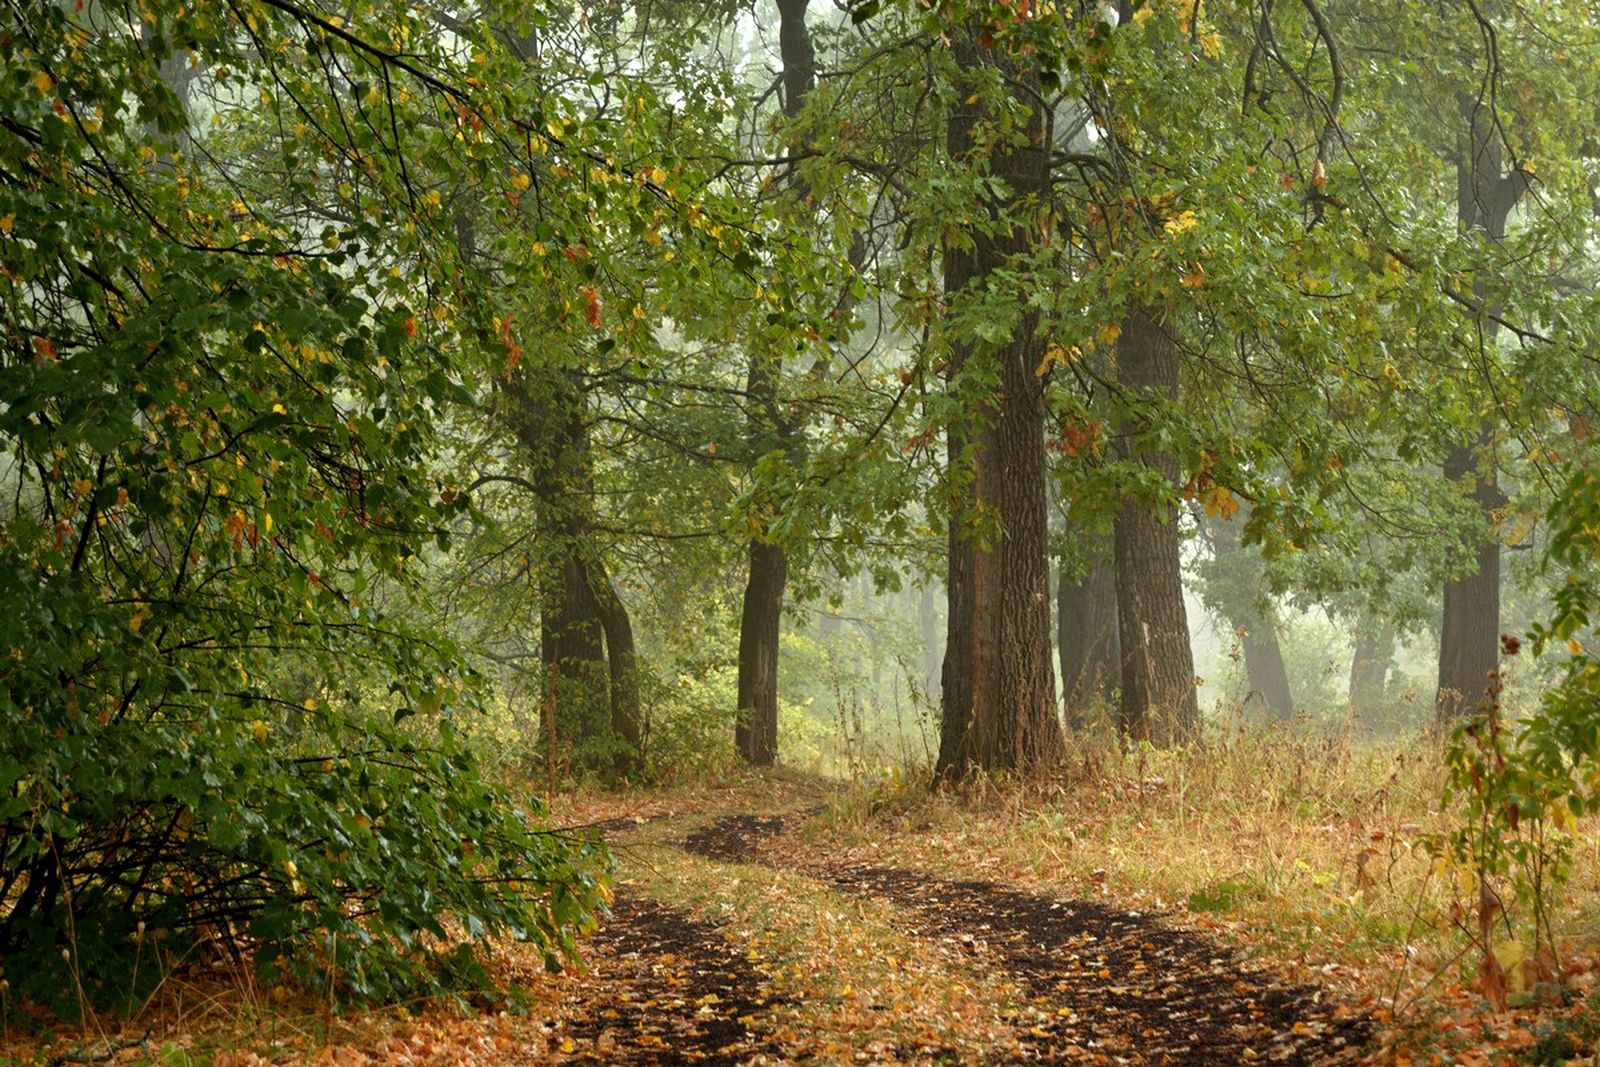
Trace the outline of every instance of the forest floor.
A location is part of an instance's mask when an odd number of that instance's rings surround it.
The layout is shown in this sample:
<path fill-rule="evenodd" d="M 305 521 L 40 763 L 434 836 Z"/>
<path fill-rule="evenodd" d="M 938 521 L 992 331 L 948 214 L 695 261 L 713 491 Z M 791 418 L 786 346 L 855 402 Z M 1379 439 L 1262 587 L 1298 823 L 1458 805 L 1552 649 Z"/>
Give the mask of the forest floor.
<path fill-rule="evenodd" d="M 1600 1022 L 1591 969 L 1569 961 L 1570 1005 L 1488 1015 L 1448 956 L 1449 941 L 1422 928 L 1398 930 L 1394 918 L 1404 885 L 1404 856 L 1378 882 L 1358 849 L 1330 890 L 1344 905 L 1285 907 L 1283 895 L 1308 894 L 1324 880 L 1321 834 L 1301 837 L 1303 814 L 1278 813 L 1282 840 L 1266 845 L 1239 815 L 1167 829 L 1172 813 L 1101 799 L 1101 819 L 1092 825 L 1064 794 L 933 797 L 916 790 L 850 790 L 784 774 L 748 778 L 731 787 L 569 798 L 557 811 L 563 825 L 604 834 L 619 858 L 613 909 L 584 947 L 585 967 L 547 976 L 531 953 L 511 947 L 499 955 L 499 979 L 529 991 L 527 1011 L 463 1015 L 437 1007 L 338 1016 L 220 979 L 181 986 L 188 1005 L 96 1039 L 63 1030 L 45 1049 L 0 1045 L 0 1063 L 120 1062 L 251 1067 L 266 1063 L 544 1064 L 1017 1063 L 1100 1064 L 1593 1063 Z M 1265 867 L 1295 872 L 1266 888 L 1252 858 L 1282 849 Z M 1372 841 L 1375 831 L 1361 824 L 1327 854 Z"/>

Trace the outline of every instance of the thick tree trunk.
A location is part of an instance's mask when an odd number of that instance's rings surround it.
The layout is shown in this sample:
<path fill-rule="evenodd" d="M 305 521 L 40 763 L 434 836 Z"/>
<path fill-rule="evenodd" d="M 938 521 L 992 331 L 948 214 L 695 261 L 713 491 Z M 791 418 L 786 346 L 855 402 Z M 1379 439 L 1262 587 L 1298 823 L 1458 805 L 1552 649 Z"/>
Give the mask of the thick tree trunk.
<path fill-rule="evenodd" d="M 1122 666 L 1118 724 L 1126 736 L 1162 747 L 1185 743 L 1198 735 L 1199 717 L 1191 646 L 1183 595 L 1179 533 L 1175 505 L 1163 504 L 1155 511 L 1132 499 L 1125 502 L 1115 521 L 1114 538 Z M 1148 308 L 1134 308 L 1124 320 L 1117 351 L 1119 380 L 1128 391 L 1175 399 L 1178 391 L 1179 354 L 1176 344 Z M 1124 425 L 1121 430 L 1123 453 L 1159 471 L 1168 482 L 1176 481 L 1177 465 L 1169 454 L 1138 444 L 1136 426 Z"/>
<path fill-rule="evenodd" d="M 1455 483 L 1470 478 L 1468 495 L 1477 503 L 1485 528 L 1474 531 L 1476 570 L 1444 584 L 1436 720 L 1443 726 L 1477 710 L 1485 699 L 1490 674 L 1498 668 L 1500 544 L 1493 531 L 1494 511 L 1505 503 L 1497 485 L 1494 452 L 1494 423 L 1486 418 L 1480 426 L 1475 450 L 1460 443 L 1452 445 L 1444 461 L 1444 478 Z M 1527 187 L 1528 175 L 1520 170 L 1505 173 L 1499 131 L 1473 99 L 1461 100 L 1467 130 L 1457 150 L 1458 224 L 1463 231 L 1479 230 L 1493 243 L 1504 242 L 1508 217 Z M 1493 347 L 1499 329 L 1492 320 L 1482 323 L 1482 344 Z M 1475 296 L 1488 303 L 1493 295 L 1483 284 L 1474 285 Z"/>
<path fill-rule="evenodd" d="M 1058 647 L 1066 721 L 1077 729 L 1087 725 L 1086 710 L 1097 701 L 1108 701 L 1120 682 L 1120 644 L 1114 551 L 1109 538 L 1097 538 L 1101 543 L 1089 543 L 1089 534 L 1079 533 L 1078 540 L 1086 545 L 1087 570 L 1080 580 L 1073 581 L 1063 572 L 1058 581 L 1057 598 Z"/>
<path fill-rule="evenodd" d="M 1247 711 L 1261 712 L 1279 719 L 1291 718 L 1294 712 L 1294 702 L 1278 638 L 1276 619 L 1269 602 L 1261 560 L 1255 552 L 1241 546 L 1241 529 L 1244 514 L 1232 519 L 1222 519 L 1208 523 L 1217 555 L 1219 567 L 1213 601 L 1227 622 L 1240 637 L 1249 689 L 1243 705 Z"/>
<path fill-rule="evenodd" d="M 1475 712 L 1485 700 L 1491 673 L 1497 669 L 1499 652 L 1500 544 L 1491 531 L 1478 533 L 1474 571 L 1444 584 L 1436 716 L 1442 724 Z M 1477 503 L 1486 525 L 1492 521 L 1492 512 L 1504 503 L 1492 471 L 1482 472 L 1472 450 L 1455 445 L 1446 457 L 1443 476 L 1453 482 L 1470 479 L 1470 497 Z M 1492 447 L 1492 430 L 1486 422 L 1479 440 L 1486 452 Z"/>
<path fill-rule="evenodd" d="M 952 478 L 959 481 L 963 464 L 971 464 L 971 509 L 998 520 L 999 530 L 977 544 L 962 514 L 951 517 L 950 611 L 939 777 L 950 781 L 976 769 L 1039 770 L 1057 763 L 1064 750 L 1054 697 L 1054 669 L 1052 665 L 1042 382 L 1035 372 L 1044 352 L 1035 312 L 1019 316 L 1006 342 L 981 345 L 963 336 L 952 344 L 950 375 L 953 387 L 967 394 L 969 418 L 951 434 Z M 970 248 L 958 241 L 945 249 L 945 290 L 953 304 L 971 300 L 989 287 L 991 275 L 1031 248 L 1034 228 L 1021 216 L 1048 193 L 1043 114 L 1029 94 L 1022 103 L 1030 108 L 1027 144 L 991 148 L 987 169 L 1005 182 L 1007 197 L 986 204 L 992 226 L 972 230 Z M 952 107 L 947 142 L 951 156 L 964 162 L 974 150 L 974 125 L 985 119 L 983 104 L 965 101 Z M 957 54 L 970 70 L 997 58 L 970 40 L 959 40 Z M 1013 80 L 1026 80 L 1026 72 L 1011 70 Z"/>
<path fill-rule="evenodd" d="M 744 597 L 739 649 L 737 747 L 744 760 L 755 766 L 772 766 L 777 757 L 777 687 L 778 647 L 787 562 L 784 551 L 770 544 L 753 542 L 749 554 L 749 578 Z"/>
<path fill-rule="evenodd" d="M 541 650 L 547 685 L 542 731 L 547 739 L 555 735 L 566 747 L 580 746 L 603 734 L 606 722 L 599 713 L 605 698 L 603 629 L 596 603 L 582 564 L 571 552 L 562 561 L 559 571 L 543 588 L 541 618 Z M 557 717 L 553 725 L 548 717 L 552 713 Z"/>
<path fill-rule="evenodd" d="M 524 451 L 540 509 L 543 534 L 558 551 L 558 564 L 541 583 L 541 656 L 546 681 L 541 709 L 541 733 L 554 761 L 558 745 L 569 750 L 600 738 L 618 753 L 606 763 L 624 776 L 637 768 L 642 738 L 638 656 L 628 613 L 595 549 L 593 525 L 594 489 L 584 394 L 576 381 L 555 373 L 532 380 L 524 370 L 501 384 L 509 403 L 507 417 Z"/>

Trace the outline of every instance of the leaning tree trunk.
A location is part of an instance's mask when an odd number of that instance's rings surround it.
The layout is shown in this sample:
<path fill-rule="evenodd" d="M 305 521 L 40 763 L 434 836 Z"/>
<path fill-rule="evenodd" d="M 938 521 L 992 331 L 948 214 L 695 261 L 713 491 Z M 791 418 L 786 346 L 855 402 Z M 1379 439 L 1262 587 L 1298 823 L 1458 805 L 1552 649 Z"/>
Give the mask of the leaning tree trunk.
<path fill-rule="evenodd" d="M 1126 736 L 1164 747 L 1192 740 L 1198 733 L 1199 715 L 1181 572 L 1180 542 L 1175 505 L 1164 502 L 1152 508 L 1132 499 L 1125 501 L 1115 521 L 1114 540 L 1122 665 L 1118 724 Z M 1126 315 L 1117 349 L 1119 381 L 1128 392 L 1169 400 L 1177 399 L 1180 357 L 1176 344 L 1150 310 L 1139 306 Z M 1139 443 L 1136 426 L 1126 421 L 1121 429 L 1123 453 L 1158 471 L 1168 483 L 1176 482 L 1177 464 L 1171 455 Z"/>
<path fill-rule="evenodd" d="M 1018 316 L 1004 342 L 983 344 L 962 336 L 952 343 L 949 373 L 953 389 L 966 394 L 967 417 L 951 433 L 952 481 L 961 482 L 965 466 L 971 470 L 969 508 L 951 518 L 949 631 L 938 777 L 948 782 L 975 770 L 1039 770 L 1060 761 L 1064 749 L 1055 703 L 1050 620 L 1043 387 L 1036 370 L 1044 351 L 1035 311 Z M 990 284 L 1012 286 L 1004 273 L 1013 258 L 1031 251 L 1038 222 L 1025 218 L 1048 194 L 1044 117 L 1024 70 L 1007 71 L 1029 113 L 1026 144 L 990 147 L 987 171 L 1004 181 L 1005 194 L 982 205 L 990 220 L 945 249 L 945 289 L 951 305 L 986 298 Z M 952 159 L 966 164 L 977 146 L 973 128 L 992 118 L 974 93 L 953 106 L 948 125 L 948 147 Z M 957 40 L 957 57 L 970 70 L 1001 59 L 969 38 Z M 999 531 L 977 542 L 967 521 L 975 511 L 998 519 Z"/>
<path fill-rule="evenodd" d="M 1114 553 L 1109 537 L 1095 538 L 1080 529 L 1076 540 L 1087 546 L 1087 571 L 1075 582 L 1063 571 L 1059 578 L 1057 592 L 1058 647 L 1066 721 L 1077 729 L 1087 725 L 1087 710 L 1095 701 L 1108 701 L 1120 682 L 1120 645 Z"/>
<path fill-rule="evenodd" d="M 1494 530 L 1494 512 L 1505 503 L 1497 485 L 1494 452 L 1495 424 L 1487 418 L 1480 423 L 1474 448 L 1453 443 L 1444 461 L 1444 478 L 1455 483 L 1471 478 L 1469 496 L 1476 504 L 1483 523 L 1471 535 L 1475 545 L 1475 570 L 1444 584 L 1436 720 L 1444 726 L 1478 709 L 1485 699 L 1491 674 L 1497 669 L 1499 652 L 1500 544 Z M 1528 175 L 1520 169 L 1505 173 L 1498 127 L 1487 118 L 1475 99 L 1463 98 L 1461 103 L 1468 130 L 1457 150 L 1458 224 L 1463 231 L 1481 231 L 1493 245 L 1504 241 L 1508 217 L 1527 187 Z M 1482 345 L 1494 346 L 1499 326 L 1490 319 L 1481 324 Z M 1480 281 L 1473 289 L 1478 299 L 1489 305 L 1492 295 Z"/>

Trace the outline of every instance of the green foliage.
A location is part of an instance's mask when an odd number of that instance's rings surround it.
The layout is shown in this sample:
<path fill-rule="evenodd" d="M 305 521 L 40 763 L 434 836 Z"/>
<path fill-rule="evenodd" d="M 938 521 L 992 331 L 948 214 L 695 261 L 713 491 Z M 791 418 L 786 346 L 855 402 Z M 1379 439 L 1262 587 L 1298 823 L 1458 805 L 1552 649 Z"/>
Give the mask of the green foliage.
<path fill-rule="evenodd" d="M 1251 891 L 1251 885 L 1237 881 L 1223 880 L 1196 891 L 1187 898 L 1186 906 L 1192 912 L 1225 912 L 1233 910 L 1241 896 Z"/>
<path fill-rule="evenodd" d="M 303 981 L 332 981 L 345 996 L 380 999 L 484 979 L 473 952 L 500 934 L 534 940 L 553 967 L 604 899 L 604 852 L 538 830 L 539 810 L 486 783 L 448 716 L 471 709 L 474 681 L 453 644 L 384 608 L 414 584 L 415 561 L 468 503 L 428 477 L 440 415 L 465 399 L 471 352 L 437 315 L 419 317 L 438 259 L 417 238 L 438 235 L 428 196 L 413 187 L 400 132 L 450 94 L 438 76 L 387 65 L 361 35 L 416 34 L 410 10 L 384 4 L 346 15 L 205 3 L 151 12 L 129 24 L 99 6 L 40 5 L 0 36 L 5 134 L 0 139 L 0 322 L 0 459 L 7 500 L 0 514 L 0 737 L 0 950 L 14 991 L 68 1002 L 125 992 L 154 945 L 179 960 L 206 940 Z M 206 87 L 221 130 L 208 141 L 175 88 L 197 80 Z M 282 80 L 294 56 L 314 58 L 343 83 Z M 347 92 L 366 110 L 359 123 L 334 122 Z M 430 723 L 426 741 L 401 722 L 414 715 Z M 328 166 L 344 179 L 323 198 Z M 385 214 L 367 200 L 413 207 Z"/>
<path fill-rule="evenodd" d="M 1547 560 L 1567 574 L 1557 593 L 1554 620 L 1533 631 L 1535 653 L 1564 642 L 1571 655 L 1563 682 L 1548 691 L 1539 707 L 1519 722 L 1505 722 L 1500 714 L 1498 684 L 1483 712 L 1457 727 L 1447 750 L 1448 798 L 1460 804 L 1460 824 L 1432 845 L 1449 870 L 1461 872 L 1478 925 L 1473 934 L 1481 953 L 1485 993 L 1503 1003 L 1507 989 L 1525 988 L 1549 971 L 1555 945 L 1549 921 L 1553 892 L 1560 892 L 1570 874 L 1577 819 L 1600 812 L 1600 665 L 1576 636 L 1586 631 L 1599 588 L 1595 585 L 1600 531 L 1600 478 L 1586 465 L 1570 470 L 1565 491 L 1551 513 L 1554 529 Z M 1507 655 L 1518 654 L 1521 642 L 1511 636 L 1503 639 Z"/>

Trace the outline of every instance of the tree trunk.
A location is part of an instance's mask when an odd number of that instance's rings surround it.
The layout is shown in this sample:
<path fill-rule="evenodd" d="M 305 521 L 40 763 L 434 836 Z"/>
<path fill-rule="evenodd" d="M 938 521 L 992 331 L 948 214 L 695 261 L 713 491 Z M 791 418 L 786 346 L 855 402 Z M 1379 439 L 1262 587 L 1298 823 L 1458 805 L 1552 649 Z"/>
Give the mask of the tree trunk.
<path fill-rule="evenodd" d="M 1395 629 L 1393 623 L 1380 619 L 1364 608 L 1358 615 L 1356 632 L 1354 636 L 1349 688 L 1351 714 L 1358 721 L 1371 715 L 1384 701 L 1395 642 Z"/>
<path fill-rule="evenodd" d="M 593 524 L 594 489 L 584 394 L 579 382 L 555 372 L 533 379 L 525 368 L 501 383 L 510 404 L 506 414 L 525 455 L 539 505 L 543 534 L 558 553 L 558 567 L 541 584 L 541 655 L 546 681 L 540 728 L 547 745 L 581 746 L 588 741 L 603 740 L 618 753 L 606 761 L 612 771 L 625 775 L 637 769 L 642 735 L 637 652 L 628 613 L 595 549 Z"/>
<path fill-rule="evenodd" d="M 1492 530 L 1474 532 L 1477 543 L 1474 571 L 1444 583 L 1436 715 L 1442 724 L 1477 711 L 1485 698 L 1490 676 L 1498 667 L 1499 641 L 1500 545 Z M 1470 498 L 1476 501 L 1486 527 L 1492 520 L 1492 512 L 1504 503 L 1491 470 L 1481 473 L 1472 449 L 1454 445 L 1446 456 L 1443 476 L 1452 483 L 1470 479 Z M 1492 448 L 1492 427 L 1485 422 L 1479 440 L 1486 452 Z"/>
<path fill-rule="evenodd" d="M 544 586 L 541 609 L 541 651 L 547 683 L 546 720 L 541 724 L 546 739 L 553 735 L 549 714 L 556 715 L 554 734 L 567 746 L 580 746 L 604 734 L 605 721 L 599 713 L 605 693 L 602 666 L 605 661 L 603 630 L 595 600 L 581 562 L 571 551 L 561 561 L 559 570 Z"/>
<path fill-rule="evenodd" d="M 787 558 L 781 547 L 761 542 L 752 542 L 749 551 L 749 577 L 743 601 L 739 651 L 738 690 L 738 715 L 735 734 L 738 751 L 749 764 L 765 767 L 775 764 L 777 753 L 777 690 L 778 648 L 784 588 L 787 575 Z"/>
<path fill-rule="evenodd" d="M 961 336 L 951 345 L 950 376 L 954 389 L 988 394 L 966 404 L 967 426 L 951 433 L 952 480 L 960 480 L 960 464 L 971 463 L 971 511 L 998 519 L 999 531 L 978 543 L 960 514 L 951 518 L 951 611 L 939 778 L 950 781 L 976 769 L 1039 770 L 1059 762 L 1064 750 L 1055 702 L 1051 639 L 1042 381 L 1035 372 L 1044 352 L 1035 312 L 1026 311 L 1016 320 L 1006 341 L 986 344 Z M 1048 193 L 1044 114 L 1026 88 L 1018 94 L 1029 113 L 1026 144 L 993 147 L 988 157 L 988 171 L 1004 181 L 1007 195 L 984 204 L 991 225 L 971 231 L 971 249 L 958 241 L 945 249 L 945 290 L 952 305 L 985 297 L 992 275 L 1032 248 L 1035 229 L 1025 217 Z M 962 102 L 952 107 L 947 142 L 952 158 L 965 163 L 975 146 L 974 126 L 988 117 L 981 102 Z M 968 69 L 1003 60 L 965 38 L 957 41 L 957 55 Z M 1014 82 L 1027 82 L 1026 71 L 1008 70 Z"/>
<path fill-rule="evenodd" d="M 1087 570 L 1079 581 L 1070 580 L 1064 569 L 1058 579 L 1057 598 L 1058 649 L 1067 722 L 1077 729 L 1087 725 L 1087 709 L 1097 701 L 1108 701 L 1120 682 L 1120 644 L 1114 551 L 1108 537 L 1092 538 L 1087 532 L 1079 532 L 1078 542 L 1086 544 Z"/>
<path fill-rule="evenodd" d="M 772 766 L 777 757 L 777 681 L 779 632 L 788 570 L 787 555 L 781 546 L 760 539 L 752 540 L 748 550 L 749 571 L 743 600 L 737 688 L 739 698 L 734 736 L 739 753 L 754 766 Z M 815 56 L 805 18 L 809 0 L 778 0 L 780 52 L 783 64 L 783 112 L 794 119 L 815 83 Z M 751 353 L 748 390 L 757 419 L 767 425 L 754 427 L 751 435 L 758 448 L 764 439 L 773 439 L 783 447 L 794 447 L 794 428 L 779 408 L 776 393 L 782 370 L 781 357 Z M 804 184 L 796 181 L 796 195 L 805 198 Z"/>
<path fill-rule="evenodd" d="M 1288 719 L 1294 714 L 1294 703 L 1277 633 L 1277 622 L 1268 597 L 1261 560 L 1255 552 L 1242 547 L 1240 532 L 1244 515 L 1208 523 L 1219 564 L 1214 589 L 1214 602 L 1227 623 L 1240 637 L 1249 689 L 1244 704 L 1246 710 L 1262 712 L 1279 719 Z"/>
<path fill-rule="evenodd" d="M 1152 510 L 1129 498 L 1115 519 L 1114 542 L 1122 666 L 1118 724 L 1126 736 L 1162 747 L 1188 742 L 1198 735 L 1199 717 L 1192 655 L 1182 585 L 1180 544 L 1175 505 L 1164 503 Z M 1117 350 L 1119 380 L 1128 391 L 1175 400 L 1178 390 L 1179 354 L 1177 346 L 1148 308 L 1134 308 L 1124 320 Z M 1135 439 L 1138 428 L 1126 422 L 1120 432 L 1123 455 L 1139 459 L 1170 483 L 1176 481 L 1177 467 L 1171 455 L 1139 444 Z"/>
<path fill-rule="evenodd" d="M 1491 673 L 1498 668 L 1500 545 L 1493 529 L 1493 512 L 1505 503 L 1496 483 L 1493 420 L 1484 419 L 1476 436 L 1477 451 L 1461 443 L 1452 444 L 1443 464 L 1445 479 L 1456 483 L 1472 477 L 1464 487 L 1476 503 L 1483 522 L 1471 535 L 1476 547 L 1476 570 L 1444 583 L 1436 719 L 1443 726 L 1477 710 L 1483 702 Z M 1495 245 L 1504 241 L 1508 217 L 1527 187 L 1528 175 L 1520 170 L 1504 173 L 1499 130 L 1472 98 L 1460 101 L 1467 129 L 1457 150 L 1458 224 L 1463 231 L 1479 230 Z M 1482 345 L 1494 346 L 1499 326 L 1489 319 L 1481 324 Z M 1481 281 L 1474 284 L 1474 294 L 1488 305 L 1494 296 Z"/>
<path fill-rule="evenodd" d="M 618 757 L 612 762 L 618 776 L 626 777 L 637 772 L 642 748 L 642 718 L 637 651 L 630 618 L 625 604 L 617 593 L 603 564 L 596 560 L 585 568 L 605 640 L 609 668 L 610 726 L 612 737 L 619 746 Z"/>

